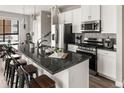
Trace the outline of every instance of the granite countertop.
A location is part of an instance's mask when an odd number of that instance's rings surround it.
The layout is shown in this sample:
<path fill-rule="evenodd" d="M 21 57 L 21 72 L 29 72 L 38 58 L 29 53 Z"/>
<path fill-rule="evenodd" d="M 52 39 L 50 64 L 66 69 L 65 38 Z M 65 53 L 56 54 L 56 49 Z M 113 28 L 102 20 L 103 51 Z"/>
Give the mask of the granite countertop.
<path fill-rule="evenodd" d="M 81 54 L 67 51 L 65 52 L 69 53 L 68 57 L 66 59 L 62 59 L 52 58 L 48 57 L 48 55 L 43 56 L 39 55 L 37 55 L 37 50 L 35 47 L 34 52 L 35 53 L 31 53 L 29 50 L 28 46 L 21 46 L 19 49 L 20 52 L 24 54 L 28 57 L 32 59 L 32 61 L 33 59 L 35 63 L 40 66 L 51 74 L 55 74 L 59 72 L 69 68 L 77 64 L 85 61 L 86 60 L 90 59 L 90 56 L 85 54 Z"/>

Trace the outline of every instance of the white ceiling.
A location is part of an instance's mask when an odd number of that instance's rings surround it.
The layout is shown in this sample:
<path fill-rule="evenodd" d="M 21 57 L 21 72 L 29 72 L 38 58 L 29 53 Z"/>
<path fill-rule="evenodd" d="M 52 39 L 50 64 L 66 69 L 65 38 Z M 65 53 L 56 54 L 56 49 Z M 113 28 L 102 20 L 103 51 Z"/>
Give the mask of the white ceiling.
<path fill-rule="evenodd" d="M 50 8 L 55 5 L 0 5 L 0 11 L 2 11 L 16 13 L 28 15 L 30 15 L 34 14 L 34 12 L 35 10 L 36 12 L 35 13 L 39 13 L 42 11 L 40 10 L 44 11 L 42 10 L 46 11 L 50 11 Z M 67 9 L 67 8 L 79 6 L 80 5 L 56 5 L 61 9 Z"/>
<path fill-rule="evenodd" d="M 0 11 L 10 12 L 14 13 L 25 14 L 29 15 L 34 14 L 34 11 L 39 12 L 42 10 L 49 11 L 50 11 L 50 7 L 54 6 L 52 5 L 0 5 Z"/>

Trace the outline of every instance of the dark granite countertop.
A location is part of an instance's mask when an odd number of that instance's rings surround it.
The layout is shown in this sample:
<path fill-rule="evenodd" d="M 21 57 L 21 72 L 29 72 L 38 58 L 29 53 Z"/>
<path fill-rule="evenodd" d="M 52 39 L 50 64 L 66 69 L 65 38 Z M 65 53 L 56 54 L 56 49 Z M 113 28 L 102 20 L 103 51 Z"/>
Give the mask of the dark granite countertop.
<path fill-rule="evenodd" d="M 65 52 L 69 53 L 68 57 L 66 59 L 62 59 L 52 58 L 48 57 L 48 55 L 43 56 L 39 55 L 37 55 L 37 49 L 34 49 L 34 53 L 31 53 L 29 50 L 28 46 L 20 46 L 19 51 L 24 54 L 28 57 L 32 59 L 32 61 L 33 59 L 35 63 L 40 66 L 47 71 L 52 74 L 55 74 L 59 72 L 69 68 L 79 63 L 84 62 L 84 61 L 89 59 L 91 57 L 88 55 L 84 54 L 80 54 L 72 52 L 67 51 Z"/>

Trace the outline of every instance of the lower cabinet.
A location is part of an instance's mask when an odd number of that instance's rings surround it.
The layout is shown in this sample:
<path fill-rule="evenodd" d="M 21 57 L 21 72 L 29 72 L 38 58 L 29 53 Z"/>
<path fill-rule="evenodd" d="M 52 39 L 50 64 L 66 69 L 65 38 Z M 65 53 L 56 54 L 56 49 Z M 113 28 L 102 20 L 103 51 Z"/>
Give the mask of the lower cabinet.
<path fill-rule="evenodd" d="M 109 78 L 110 79 L 115 80 L 116 78 L 116 52 L 103 50 L 98 50 L 97 56 L 98 54 L 98 61 L 97 59 L 98 64 L 97 65 L 98 73 L 104 76 Z"/>

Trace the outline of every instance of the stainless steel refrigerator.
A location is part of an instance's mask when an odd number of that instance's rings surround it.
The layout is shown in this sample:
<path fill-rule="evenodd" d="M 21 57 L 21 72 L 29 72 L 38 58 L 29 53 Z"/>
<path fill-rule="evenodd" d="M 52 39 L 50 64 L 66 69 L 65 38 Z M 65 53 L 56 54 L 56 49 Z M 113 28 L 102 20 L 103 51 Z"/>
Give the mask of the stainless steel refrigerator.
<path fill-rule="evenodd" d="M 72 32 L 72 24 L 58 24 L 56 25 L 52 25 L 51 30 L 51 47 L 63 48 L 63 49 L 67 50 L 67 45 L 70 43 L 75 43 L 75 36 Z"/>

